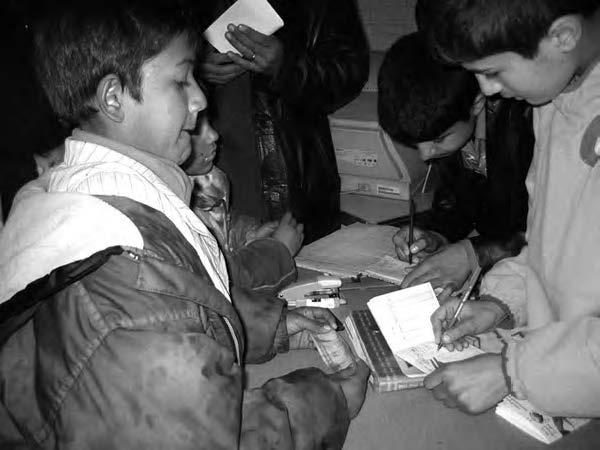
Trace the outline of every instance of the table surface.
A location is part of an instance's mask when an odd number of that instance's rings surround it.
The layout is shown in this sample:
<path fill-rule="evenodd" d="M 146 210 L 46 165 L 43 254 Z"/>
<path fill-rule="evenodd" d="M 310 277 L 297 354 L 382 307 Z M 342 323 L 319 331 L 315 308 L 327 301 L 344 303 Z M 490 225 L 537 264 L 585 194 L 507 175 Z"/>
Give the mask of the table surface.
<path fill-rule="evenodd" d="M 369 387 L 364 405 L 360 413 L 351 423 L 343 450 L 425 450 L 448 449 L 475 450 L 554 449 L 600 449 L 600 421 L 594 421 L 582 428 L 549 446 L 538 441 L 504 421 L 491 410 L 480 415 L 472 416 L 447 407 L 434 399 L 430 392 L 423 388 L 397 391 L 378 394 Z M 283 354 L 264 364 L 247 366 L 249 386 L 257 386 L 272 378 L 285 374 L 296 369 L 309 366 L 325 368 L 317 352 L 309 350 L 298 350 Z M 364 308 L 368 299 L 398 288 L 376 280 L 365 279 L 360 283 L 342 286 L 356 289 L 343 291 L 343 297 L 347 299 L 348 305 L 332 310 L 342 321 L 351 310 Z"/>

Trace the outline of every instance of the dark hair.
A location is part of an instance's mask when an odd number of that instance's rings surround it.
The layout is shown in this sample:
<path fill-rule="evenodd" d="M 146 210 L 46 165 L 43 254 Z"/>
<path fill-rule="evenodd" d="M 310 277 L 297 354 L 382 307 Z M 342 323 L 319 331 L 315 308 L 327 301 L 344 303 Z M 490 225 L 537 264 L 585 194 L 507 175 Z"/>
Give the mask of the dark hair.
<path fill-rule="evenodd" d="M 413 146 L 418 143 L 435 139 L 457 122 L 469 119 L 474 101 L 479 91 L 478 85 L 474 76 L 461 68 L 447 66 L 435 60 L 428 51 L 422 35 L 417 32 L 398 39 L 387 52 L 378 74 L 378 112 L 380 126 L 395 140 L 403 144 Z"/>
<path fill-rule="evenodd" d="M 503 52 L 515 52 L 526 58 L 533 58 L 537 53 L 540 41 L 547 33 L 552 23 L 561 16 L 572 14 L 590 15 L 599 8 L 599 0 L 418 0 L 417 6 L 421 20 L 420 29 L 426 33 L 430 44 L 435 54 L 447 62 L 460 63 L 472 61 Z"/>
<path fill-rule="evenodd" d="M 38 77 L 55 112 L 62 118 L 73 124 L 86 120 L 97 112 L 91 101 L 102 78 L 109 74 L 115 74 L 134 99 L 141 102 L 141 70 L 144 63 L 162 51 L 172 39 L 186 32 L 192 45 L 196 46 L 198 41 L 193 22 L 193 15 L 183 2 L 175 0 L 131 0 L 67 1 L 63 0 L 43 8 L 34 21 L 35 61 Z"/>

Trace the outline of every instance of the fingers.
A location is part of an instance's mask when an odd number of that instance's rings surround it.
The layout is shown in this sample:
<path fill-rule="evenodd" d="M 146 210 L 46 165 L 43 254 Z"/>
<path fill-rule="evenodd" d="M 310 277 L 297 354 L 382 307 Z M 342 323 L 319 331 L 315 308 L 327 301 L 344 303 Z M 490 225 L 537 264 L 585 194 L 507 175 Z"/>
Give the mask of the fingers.
<path fill-rule="evenodd" d="M 275 221 L 271 221 L 263 224 L 257 229 L 255 233 L 255 237 L 258 239 L 267 237 L 272 235 L 279 225 L 279 222 Z"/>
<path fill-rule="evenodd" d="M 471 318 L 465 319 L 467 320 L 457 322 L 457 324 L 451 329 L 445 331 L 441 337 L 441 342 L 444 344 L 456 343 L 455 344 L 456 347 L 460 345 L 460 349 L 462 349 L 463 344 L 454 342 L 459 339 L 468 335 L 476 333 L 476 327 L 474 322 Z"/>
<path fill-rule="evenodd" d="M 205 63 L 200 65 L 202 79 L 212 83 L 222 84 L 230 81 L 246 71 L 245 69 L 234 63 L 227 57 L 226 57 L 229 63 L 225 64 L 211 64 Z"/>
<path fill-rule="evenodd" d="M 337 322 L 334 315 L 328 309 L 318 308 L 304 307 L 296 308 L 294 311 L 299 313 L 303 316 L 316 321 L 320 323 L 321 326 L 325 325 L 329 325 L 333 330 L 337 330 Z M 320 332 L 326 331 L 330 331 L 328 330 L 323 330 Z"/>
<path fill-rule="evenodd" d="M 431 315 L 430 319 L 434 335 L 434 341 L 438 343 L 442 342 L 441 339 L 444 324 L 448 322 L 451 318 L 454 312 L 460 301 L 456 299 L 445 302 Z"/>
<path fill-rule="evenodd" d="M 440 385 L 443 381 L 443 367 L 432 372 L 424 378 L 424 387 L 430 390 L 435 388 Z"/>

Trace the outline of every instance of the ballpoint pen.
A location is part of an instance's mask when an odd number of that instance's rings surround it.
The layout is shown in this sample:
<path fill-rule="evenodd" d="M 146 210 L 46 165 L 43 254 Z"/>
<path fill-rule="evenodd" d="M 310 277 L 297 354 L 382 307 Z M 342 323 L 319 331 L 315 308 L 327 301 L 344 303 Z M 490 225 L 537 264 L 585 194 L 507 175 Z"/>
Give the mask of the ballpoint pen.
<path fill-rule="evenodd" d="M 409 202 L 409 225 L 408 248 L 408 263 L 412 265 L 412 252 L 411 248 L 413 244 L 414 236 L 414 223 L 415 207 L 413 199 L 411 195 Z"/>
<path fill-rule="evenodd" d="M 449 324 L 446 328 L 446 330 L 451 329 L 455 325 L 462 310 L 466 302 L 469 298 L 476 284 L 478 279 L 481 272 L 481 267 L 477 267 L 472 273 L 469 279 L 467 284 L 466 289 L 452 318 Z M 439 351 L 443 345 L 441 338 L 438 344 L 437 349 Z"/>

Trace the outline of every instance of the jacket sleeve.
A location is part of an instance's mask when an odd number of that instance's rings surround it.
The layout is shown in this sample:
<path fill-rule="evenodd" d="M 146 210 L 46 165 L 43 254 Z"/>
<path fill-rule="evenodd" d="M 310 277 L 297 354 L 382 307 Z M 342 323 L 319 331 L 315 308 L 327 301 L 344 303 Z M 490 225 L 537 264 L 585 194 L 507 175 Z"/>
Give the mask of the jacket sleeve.
<path fill-rule="evenodd" d="M 555 322 L 539 328 L 527 334 L 523 340 L 510 343 L 507 350 L 507 372 L 511 380 L 513 391 L 517 397 L 526 398 L 534 405 L 550 415 L 568 417 L 600 417 L 600 318 L 587 316 L 570 321 Z"/>
<path fill-rule="evenodd" d="M 258 293 L 274 295 L 285 286 L 296 279 L 297 273 L 294 260 L 285 246 L 274 238 L 263 238 L 251 242 L 225 254 L 231 283 L 237 287 L 250 289 Z"/>
<path fill-rule="evenodd" d="M 226 450 L 241 448 L 250 450 L 281 449 L 341 448 L 349 423 L 346 401 L 341 387 L 317 368 L 304 369 L 270 381 L 253 390 L 244 390 L 243 368 L 235 362 L 231 349 L 213 336 L 222 336 L 222 325 L 217 317 L 202 307 L 180 309 L 182 300 L 159 292 L 129 290 L 127 308 L 148 308 L 149 314 L 137 314 L 133 320 L 117 311 L 98 314 L 96 307 L 128 286 L 119 286 L 118 272 L 110 279 L 87 278 L 85 282 L 72 285 L 68 290 L 88 314 L 77 323 L 89 333 L 101 335 L 85 347 L 68 349 L 78 358 L 69 367 L 70 373 L 62 374 L 60 386 L 48 392 L 61 416 L 53 419 L 59 448 L 150 448 Z"/>
<path fill-rule="evenodd" d="M 527 307 L 526 303 L 527 299 L 525 277 L 528 269 L 526 264 L 528 248 L 526 245 L 517 256 L 510 258 L 503 259 L 493 266 L 490 271 L 486 273 L 482 280 L 480 290 L 480 295 L 489 295 L 505 303 L 509 308 L 513 316 L 514 322 L 516 326 L 521 326 L 527 324 Z"/>
<path fill-rule="evenodd" d="M 495 237 L 477 236 L 469 238 L 472 244 L 477 257 L 478 263 L 484 271 L 488 270 L 497 262 L 508 257 L 517 256 L 525 244 L 524 232 L 516 232 L 502 237 Z"/>
<path fill-rule="evenodd" d="M 273 91 L 296 108 L 303 110 L 331 113 L 358 95 L 369 75 L 369 48 L 355 0 L 328 0 L 324 1 L 290 2 L 296 12 L 286 15 L 284 10 L 286 24 L 277 35 L 282 41 L 284 48 L 284 58 L 281 69 L 274 79 L 270 80 L 260 77 L 255 81 L 265 89 Z"/>
<path fill-rule="evenodd" d="M 68 438 L 77 445 L 71 448 L 110 448 L 118 446 L 122 448 L 208 449 L 212 450 L 241 448 L 254 450 L 279 449 L 341 448 L 349 422 L 345 398 L 340 388 L 318 369 L 306 369 L 269 381 L 262 387 L 248 391 L 243 390 L 242 369 L 233 362 L 232 353 L 202 332 L 183 332 L 175 329 L 151 330 L 117 330 L 107 337 L 103 346 L 96 350 L 62 408 L 64 414 L 61 419 L 74 425 Z M 81 409 L 70 405 L 84 405 Z"/>

